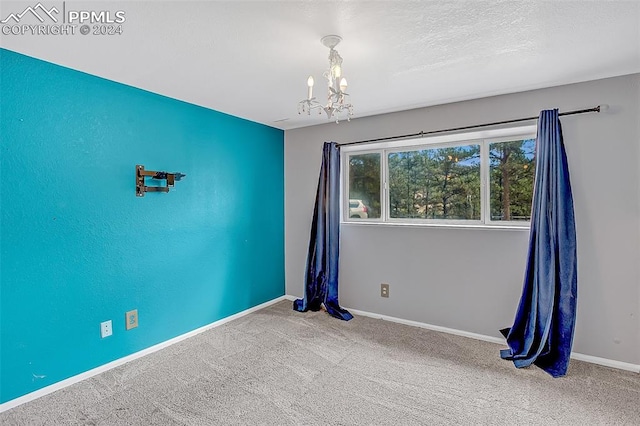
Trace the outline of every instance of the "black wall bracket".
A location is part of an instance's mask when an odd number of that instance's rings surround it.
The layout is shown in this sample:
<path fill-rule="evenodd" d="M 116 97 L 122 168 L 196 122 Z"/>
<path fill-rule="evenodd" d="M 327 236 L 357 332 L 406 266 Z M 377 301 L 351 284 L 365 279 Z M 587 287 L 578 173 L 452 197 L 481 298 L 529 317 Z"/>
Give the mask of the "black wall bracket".
<path fill-rule="evenodd" d="M 136 197 L 144 197 L 146 192 L 169 192 L 169 187 L 174 186 L 175 182 L 180 180 L 187 175 L 178 172 L 172 173 L 161 171 L 155 171 L 145 170 L 143 165 L 136 165 Z M 145 186 L 145 177 L 151 177 L 152 179 L 165 180 L 165 186 Z"/>

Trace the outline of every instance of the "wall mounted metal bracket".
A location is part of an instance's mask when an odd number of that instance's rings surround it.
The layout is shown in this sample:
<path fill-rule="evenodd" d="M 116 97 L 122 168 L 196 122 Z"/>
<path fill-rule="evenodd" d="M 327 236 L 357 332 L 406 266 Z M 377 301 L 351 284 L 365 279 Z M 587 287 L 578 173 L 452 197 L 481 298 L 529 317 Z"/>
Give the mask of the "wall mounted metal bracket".
<path fill-rule="evenodd" d="M 161 171 L 155 171 L 145 170 L 143 165 L 136 165 L 136 196 L 143 197 L 146 192 L 169 192 L 169 187 L 174 186 L 175 182 L 180 180 L 187 175 L 178 172 L 172 173 Z M 160 180 L 166 180 L 165 186 L 145 186 L 145 177 L 149 177 Z"/>

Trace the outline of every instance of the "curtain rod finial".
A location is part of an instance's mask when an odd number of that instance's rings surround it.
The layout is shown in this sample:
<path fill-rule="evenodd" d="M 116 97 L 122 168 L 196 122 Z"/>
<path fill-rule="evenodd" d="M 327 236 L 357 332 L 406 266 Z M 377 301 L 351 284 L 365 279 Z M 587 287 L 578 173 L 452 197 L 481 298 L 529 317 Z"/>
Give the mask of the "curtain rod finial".
<path fill-rule="evenodd" d="M 609 105 L 607 104 L 602 104 L 598 106 L 598 112 L 605 112 L 609 109 Z"/>

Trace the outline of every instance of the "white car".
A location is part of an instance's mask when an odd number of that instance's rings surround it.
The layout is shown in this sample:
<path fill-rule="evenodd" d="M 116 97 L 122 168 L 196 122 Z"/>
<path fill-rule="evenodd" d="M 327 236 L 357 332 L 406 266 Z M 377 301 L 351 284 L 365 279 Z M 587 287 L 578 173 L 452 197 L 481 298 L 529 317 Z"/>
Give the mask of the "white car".
<path fill-rule="evenodd" d="M 353 218 L 368 219 L 368 208 L 361 200 L 357 199 L 349 199 L 349 217 Z"/>

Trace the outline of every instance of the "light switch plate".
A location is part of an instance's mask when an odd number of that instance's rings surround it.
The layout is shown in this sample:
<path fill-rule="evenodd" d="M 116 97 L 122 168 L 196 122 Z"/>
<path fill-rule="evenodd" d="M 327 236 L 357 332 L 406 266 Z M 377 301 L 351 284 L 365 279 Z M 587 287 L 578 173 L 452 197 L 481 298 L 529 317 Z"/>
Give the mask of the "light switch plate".
<path fill-rule="evenodd" d="M 126 312 L 125 317 L 126 330 L 130 330 L 134 328 L 138 327 L 138 313 L 137 309 L 135 309 L 130 311 Z"/>

